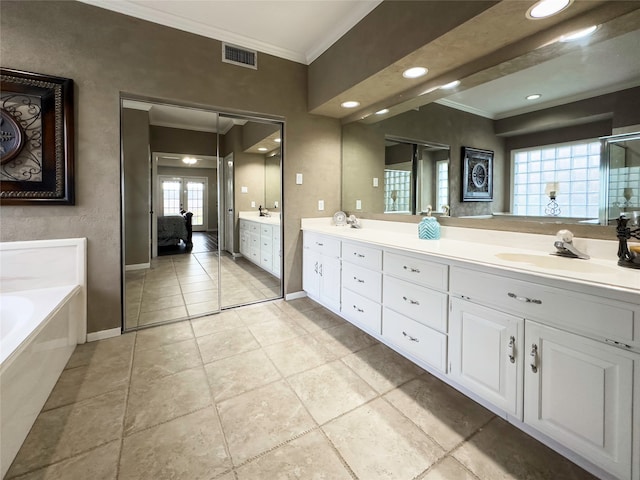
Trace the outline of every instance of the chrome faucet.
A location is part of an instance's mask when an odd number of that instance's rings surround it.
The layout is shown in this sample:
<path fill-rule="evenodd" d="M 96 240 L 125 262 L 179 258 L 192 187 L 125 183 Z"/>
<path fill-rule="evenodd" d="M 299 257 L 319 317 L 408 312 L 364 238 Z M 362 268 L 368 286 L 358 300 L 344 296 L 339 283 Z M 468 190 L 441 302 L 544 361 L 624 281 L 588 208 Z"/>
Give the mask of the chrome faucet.
<path fill-rule="evenodd" d="M 589 259 L 590 257 L 587 255 L 578 251 L 572 242 L 573 240 L 573 235 L 571 231 L 564 229 L 557 232 L 556 237 L 556 241 L 553 243 L 557 251 L 552 254 L 571 258 Z"/>

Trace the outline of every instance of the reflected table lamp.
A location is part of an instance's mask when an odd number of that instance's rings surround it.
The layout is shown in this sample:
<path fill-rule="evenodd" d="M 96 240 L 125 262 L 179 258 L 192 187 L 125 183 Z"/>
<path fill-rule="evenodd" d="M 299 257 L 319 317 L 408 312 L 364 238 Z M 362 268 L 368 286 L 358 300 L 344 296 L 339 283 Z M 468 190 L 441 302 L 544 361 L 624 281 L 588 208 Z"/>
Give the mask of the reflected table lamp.
<path fill-rule="evenodd" d="M 545 208 L 545 215 L 557 216 L 561 214 L 561 210 L 556 200 L 557 193 L 559 193 L 559 188 L 560 186 L 558 182 L 550 182 L 546 184 L 545 190 L 545 194 L 549 197 L 550 201 Z"/>

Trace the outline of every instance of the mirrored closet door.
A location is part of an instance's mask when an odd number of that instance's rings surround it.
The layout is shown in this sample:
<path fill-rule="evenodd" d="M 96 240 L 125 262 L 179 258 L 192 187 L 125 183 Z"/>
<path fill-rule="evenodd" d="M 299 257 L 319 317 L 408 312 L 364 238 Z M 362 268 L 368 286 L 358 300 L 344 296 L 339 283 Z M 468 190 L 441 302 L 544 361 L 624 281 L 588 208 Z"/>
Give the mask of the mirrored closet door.
<path fill-rule="evenodd" d="M 264 119 L 224 115 L 216 111 L 124 98 L 121 104 L 122 217 L 124 329 L 129 330 L 216 313 L 226 308 L 277 298 L 282 296 L 280 223 L 281 193 L 280 143 L 282 124 Z"/>

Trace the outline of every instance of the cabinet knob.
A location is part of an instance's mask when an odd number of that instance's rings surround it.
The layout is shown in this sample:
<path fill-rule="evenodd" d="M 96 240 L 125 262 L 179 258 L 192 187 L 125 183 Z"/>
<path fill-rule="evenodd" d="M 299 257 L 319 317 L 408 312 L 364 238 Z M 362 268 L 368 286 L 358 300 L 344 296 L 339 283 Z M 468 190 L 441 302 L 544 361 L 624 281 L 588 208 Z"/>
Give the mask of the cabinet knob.
<path fill-rule="evenodd" d="M 536 344 L 532 344 L 532 348 L 530 354 L 530 363 L 531 369 L 533 373 L 537 373 L 538 369 L 538 347 Z"/>
<path fill-rule="evenodd" d="M 507 348 L 508 357 L 511 363 L 515 363 L 515 337 L 511 336 L 509 340 L 509 342 Z"/>

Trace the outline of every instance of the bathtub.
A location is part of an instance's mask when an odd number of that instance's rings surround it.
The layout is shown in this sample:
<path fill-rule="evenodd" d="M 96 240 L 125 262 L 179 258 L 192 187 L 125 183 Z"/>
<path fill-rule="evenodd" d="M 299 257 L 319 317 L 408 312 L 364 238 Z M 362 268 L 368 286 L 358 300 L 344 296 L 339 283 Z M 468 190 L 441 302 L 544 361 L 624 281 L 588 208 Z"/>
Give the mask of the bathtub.
<path fill-rule="evenodd" d="M 86 263 L 84 239 L 70 239 L 69 257 L 67 267 L 81 273 L 79 277 L 64 279 L 65 285 L 55 285 L 55 273 L 45 261 L 38 269 L 35 259 L 47 258 L 51 247 L 59 253 L 63 241 L 21 242 L 0 244 L 0 253 L 2 281 L 0 287 L 0 478 L 4 477 L 75 348 L 86 339 L 86 274 L 84 268 Z M 18 272 L 10 268 L 20 256 L 22 268 Z M 80 258 L 83 265 L 77 270 L 73 261 Z M 36 288 L 18 289 L 27 285 Z M 41 276 L 38 270 L 44 270 Z"/>

